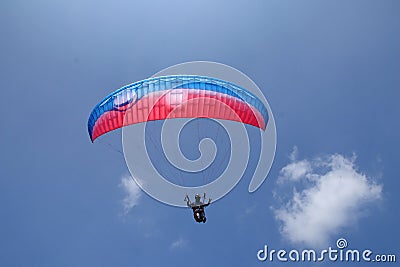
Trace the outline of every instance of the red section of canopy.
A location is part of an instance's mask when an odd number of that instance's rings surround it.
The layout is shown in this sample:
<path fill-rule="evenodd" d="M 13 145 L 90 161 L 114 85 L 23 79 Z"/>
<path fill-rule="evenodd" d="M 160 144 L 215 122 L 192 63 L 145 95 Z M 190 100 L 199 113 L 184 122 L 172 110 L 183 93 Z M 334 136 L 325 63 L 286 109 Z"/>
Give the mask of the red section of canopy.
<path fill-rule="evenodd" d="M 166 91 L 152 92 L 143 97 L 126 110 L 114 110 L 104 113 L 96 122 L 93 129 L 92 142 L 98 137 L 110 131 L 127 125 L 156 120 L 161 120 L 175 118 L 212 118 L 236 121 L 255 126 L 265 131 L 266 124 L 260 112 L 256 109 L 238 98 L 221 93 L 203 90 L 183 89 L 175 89 Z"/>

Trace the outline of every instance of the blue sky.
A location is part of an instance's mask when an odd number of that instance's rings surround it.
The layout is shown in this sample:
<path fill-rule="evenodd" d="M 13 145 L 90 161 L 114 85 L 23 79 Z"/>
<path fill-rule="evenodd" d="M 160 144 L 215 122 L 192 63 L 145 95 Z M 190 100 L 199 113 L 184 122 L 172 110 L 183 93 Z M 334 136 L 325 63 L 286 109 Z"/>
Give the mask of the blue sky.
<path fill-rule="evenodd" d="M 2 97 L 0 143 L 0 200 L 2 204 L 0 222 L 0 266 L 198 266 L 243 266 L 296 264 L 257 261 L 256 254 L 265 244 L 274 249 L 300 248 L 320 241 L 320 235 L 327 235 L 325 242 L 333 246 L 339 237 L 345 237 L 352 248 L 370 249 L 380 253 L 399 254 L 399 204 L 398 156 L 400 64 L 400 4 L 395 1 L 234 1 L 140 1 L 0 1 L 0 85 Z M 194 222 L 190 210 L 169 207 L 135 191 L 132 200 L 136 207 L 124 211 L 124 201 L 129 195 L 121 184 L 128 171 L 121 155 L 104 144 L 90 142 L 86 128 L 87 118 L 94 105 L 112 91 L 126 84 L 149 77 L 158 71 L 171 65 L 194 60 L 209 60 L 227 64 L 244 72 L 261 88 L 275 115 L 278 137 L 275 161 L 267 179 L 258 191 L 252 194 L 247 193 L 251 170 L 231 193 L 207 209 L 208 222 L 201 226 Z M 318 216 L 303 212 L 312 206 L 315 195 L 332 176 L 332 156 L 336 154 L 351 162 L 340 166 L 349 171 L 344 177 L 354 178 L 355 186 L 361 182 L 363 195 L 347 202 L 349 194 L 338 200 L 352 205 L 345 209 L 335 208 L 343 217 Z M 301 239 L 290 218 L 335 218 L 335 226 L 328 225 L 318 234 Z M 107 143 L 120 146 L 120 132 L 109 134 Z M 300 209 L 292 208 L 294 187 L 300 195 Z M 283 211 L 288 219 L 281 220 L 275 210 Z M 287 170 L 300 171 L 299 180 L 294 173 Z"/>

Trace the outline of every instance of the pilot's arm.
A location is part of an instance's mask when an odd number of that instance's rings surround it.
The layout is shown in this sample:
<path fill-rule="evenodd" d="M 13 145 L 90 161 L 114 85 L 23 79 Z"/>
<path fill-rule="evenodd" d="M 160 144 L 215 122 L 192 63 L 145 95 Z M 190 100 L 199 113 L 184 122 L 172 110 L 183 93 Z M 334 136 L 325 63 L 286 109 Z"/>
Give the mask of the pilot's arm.
<path fill-rule="evenodd" d="M 191 202 L 188 196 L 187 194 L 184 200 L 186 201 L 188 207 L 192 207 Z"/>
<path fill-rule="evenodd" d="M 210 205 L 211 201 L 211 199 L 210 197 L 207 204 L 204 203 L 200 206 L 203 207 L 208 207 L 206 206 Z"/>

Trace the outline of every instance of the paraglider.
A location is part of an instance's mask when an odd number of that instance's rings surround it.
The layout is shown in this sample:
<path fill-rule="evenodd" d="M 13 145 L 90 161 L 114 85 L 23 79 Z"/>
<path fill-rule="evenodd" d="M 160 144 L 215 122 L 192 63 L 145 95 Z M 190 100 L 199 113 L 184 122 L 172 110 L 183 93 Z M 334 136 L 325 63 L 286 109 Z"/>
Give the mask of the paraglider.
<path fill-rule="evenodd" d="M 206 195 L 206 193 L 204 193 L 203 197 L 203 201 L 201 201 L 201 198 L 199 194 L 196 194 L 195 197 L 195 202 L 191 202 L 187 194 L 184 200 L 186 201 L 188 207 L 192 209 L 195 221 L 199 223 L 201 222 L 205 223 L 206 222 L 206 218 L 204 208 L 208 206 L 211 202 L 211 200 L 209 197 L 208 202 L 209 203 L 205 203 Z"/>
<path fill-rule="evenodd" d="M 265 131 L 268 121 L 268 112 L 262 101 L 252 93 L 241 87 L 229 82 L 211 77 L 190 75 L 175 75 L 150 78 L 123 87 L 109 95 L 93 108 L 88 120 L 88 129 L 90 140 L 94 142 L 99 137 L 110 131 L 129 125 L 151 121 L 179 118 L 209 118 L 236 121 L 240 123 L 251 125 Z M 206 204 L 204 198 L 201 202 L 200 194 L 195 194 L 195 201 L 191 202 L 187 194 L 185 199 L 187 206 L 193 210 L 195 221 L 206 223 L 205 209 L 211 202 L 210 198 Z"/>

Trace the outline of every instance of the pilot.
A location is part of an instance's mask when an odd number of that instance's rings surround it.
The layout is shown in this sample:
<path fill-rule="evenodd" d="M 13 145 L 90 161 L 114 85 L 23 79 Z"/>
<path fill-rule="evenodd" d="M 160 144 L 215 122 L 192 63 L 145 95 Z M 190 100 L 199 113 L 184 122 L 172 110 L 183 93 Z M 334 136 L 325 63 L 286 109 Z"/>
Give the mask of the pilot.
<path fill-rule="evenodd" d="M 195 202 L 191 202 L 188 196 L 186 194 L 185 201 L 187 202 L 187 206 L 193 210 L 194 219 L 199 223 L 201 222 L 205 223 L 206 222 L 206 218 L 204 208 L 208 206 L 211 202 L 211 198 L 208 199 L 208 203 L 205 203 L 206 194 L 204 192 L 203 201 L 201 201 L 201 196 L 198 194 L 195 195 Z"/>

